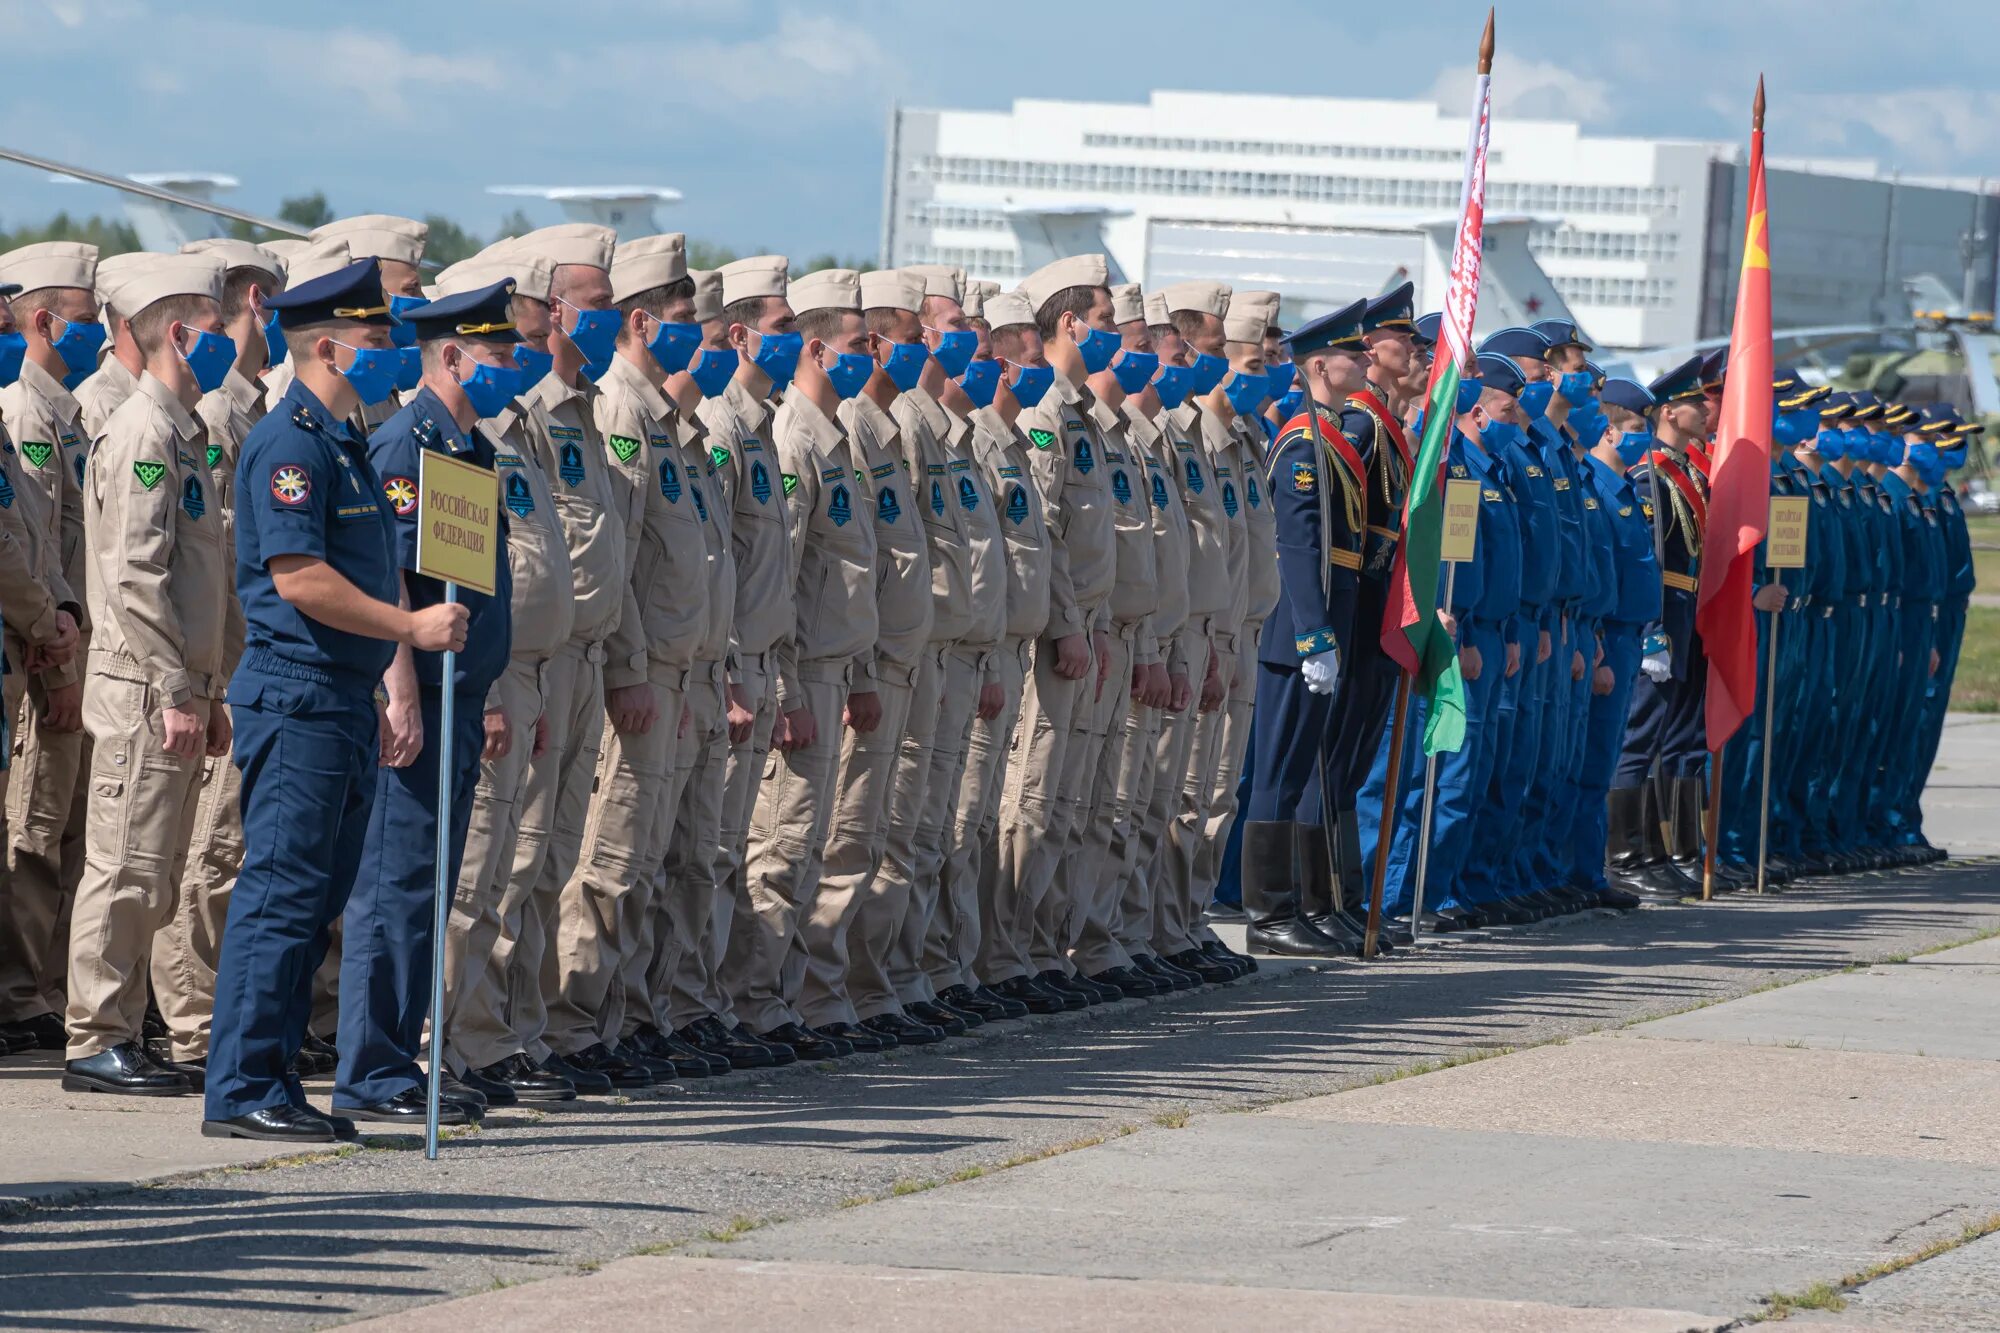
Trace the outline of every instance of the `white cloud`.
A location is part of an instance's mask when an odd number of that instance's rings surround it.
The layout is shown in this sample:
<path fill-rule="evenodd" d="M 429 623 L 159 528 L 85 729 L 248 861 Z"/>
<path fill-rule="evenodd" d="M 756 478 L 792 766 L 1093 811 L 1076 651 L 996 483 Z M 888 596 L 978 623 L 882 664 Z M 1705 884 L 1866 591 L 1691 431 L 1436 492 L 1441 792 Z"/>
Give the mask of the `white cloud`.
<path fill-rule="evenodd" d="M 1918 88 L 1869 93 L 1811 94 L 1792 97 L 1782 109 L 1787 126 L 1818 144 L 1862 151 L 1879 143 L 1887 147 L 1900 165 L 1936 171 L 1965 170 L 1968 163 L 2000 157 L 2000 91 L 1957 88 Z"/>
<path fill-rule="evenodd" d="M 891 58 L 867 27 L 822 15 L 785 10 L 770 30 L 743 37 L 701 37 L 667 43 L 621 44 L 591 53 L 577 64 L 620 84 L 630 81 L 654 88 L 677 101 L 721 99 L 722 105 L 772 103 L 791 105 L 832 102 L 882 102 L 879 85 L 892 71 Z"/>
<path fill-rule="evenodd" d="M 1588 125 L 1608 120 L 1613 112 L 1609 82 L 1577 72 L 1574 68 L 1530 58 L 1512 57 L 1504 49 L 1495 57 L 1492 81 L 1492 97 L 1494 114 L 1527 118 L 1573 120 Z M 1475 73 L 1473 66 L 1467 65 L 1442 70 L 1432 87 L 1432 96 L 1441 106 L 1453 110 L 1466 110 Z"/>
<path fill-rule="evenodd" d="M 311 36 L 312 59 L 285 61 L 282 77 L 288 84 L 313 83 L 327 91 L 359 96 L 374 112 L 387 117 L 406 117 L 413 101 L 425 101 L 436 95 L 450 96 L 465 91 L 502 92 L 509 84 L 498 59 L 481 53 L 441 54 L 414 51 L 394 37 L 376 32 L 341 30 Z M 265 32 L 264 39 L 297 56 L 300 38 L 297 34 Z M 413 98 L 404 82 L 419 81 L 426 95 Z"/>

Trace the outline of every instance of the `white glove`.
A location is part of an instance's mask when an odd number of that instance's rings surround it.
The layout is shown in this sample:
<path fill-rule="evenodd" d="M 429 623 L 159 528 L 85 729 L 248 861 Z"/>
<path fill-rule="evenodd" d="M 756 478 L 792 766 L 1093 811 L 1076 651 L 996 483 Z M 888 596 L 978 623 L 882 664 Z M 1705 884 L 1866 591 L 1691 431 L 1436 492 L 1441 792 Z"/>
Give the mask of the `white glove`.
<path fill-rule="evenodd" d="M 1301 667 L 1301 673 L 1309 692 L 1322 695 L 1332 695 L 1336 690 L 1340 668 L 1339 652 L 1336 648 L 1312 655 L 1304 660 Z"/>
<path fill-rule="evenodd" d="M 1656 684 L 1663 683 L 1672 675 L 1671 667 L 1670 649 L 1662 648 L 1643 657 L 1640 666 L 1645 675 Z"/>

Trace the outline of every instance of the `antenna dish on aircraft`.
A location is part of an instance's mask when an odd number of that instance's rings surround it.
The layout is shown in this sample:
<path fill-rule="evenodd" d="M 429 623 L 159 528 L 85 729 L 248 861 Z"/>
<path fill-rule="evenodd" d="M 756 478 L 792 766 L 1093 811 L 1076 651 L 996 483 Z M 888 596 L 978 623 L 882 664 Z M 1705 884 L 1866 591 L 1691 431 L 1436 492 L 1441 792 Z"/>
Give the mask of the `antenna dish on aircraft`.
<path fill-rule="evenodd" d="M 496 196 L 538 198 L 557 203 L 566 219 L 608 226 L 627 237 L 653 234 L 662 230 L 653 212 L 658 205 L 679 203 L 683 198 L 681 191 L 655 186 L 620 185 L 592 187 L 560 186 L 490 186 L 486 192 Z"/>

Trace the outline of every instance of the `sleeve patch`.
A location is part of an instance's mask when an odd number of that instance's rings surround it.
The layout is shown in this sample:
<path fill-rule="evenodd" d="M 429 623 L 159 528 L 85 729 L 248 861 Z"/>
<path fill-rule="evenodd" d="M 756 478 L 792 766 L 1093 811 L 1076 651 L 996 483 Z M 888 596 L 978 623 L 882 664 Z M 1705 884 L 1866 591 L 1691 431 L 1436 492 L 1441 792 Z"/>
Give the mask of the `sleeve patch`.
<path fill-rule="evenodd" d="M 784 494 L 788 497 L 794 493 L 801 481 L 797 474 L 787 472 L 782 474 L 782 486 Z"/>
<path fill-rule="evenodd" d="M 273 471 L 270 482 L 271 494 L 281 505 L 294 508 L 304 506 L 311 493 L 311 480 L 306 470 L 295 465 L 283 465 Z"/>
<path fill-rule="evenodd" d="M 418 504 L 418 489 L 411 479 L 401 476 L 392 476 L 384 480 L 384 494 L 397 516 L 407 516 L 415 512 Z"/>
<path fill-rule="evenodd" d="M 629 436 L 613 434 L 609 436 L 608 440 L 614 454 L 621 463 L 628 462 L 641 450 L 641 442 L 637 439 Z"/>
<path fill-rule="evenodd" d="M 1302 495 L 1311 495 L 1316 493 L 1316 472 L 1313 464 L 1305 461 L 1296 461 L 1292 468 L 1292 485 L 1295 492 Z"/>
<path fill-rule="evenodd" d="M 156 488 L 167 471 L 166 464 L 153 460 L 136 460 L 133 465 L 135 475 L 144 490 L 150 491 Z"/>
<path fill-rule="evenodd" d="M 719 468 L 727 464 L 732 456 L 730 450 L 720 445 L 711 447 L 710 456 L 711 462 L 714 467 Z"/>
<path fill-rule="evenodd" d="M 1033 446 L 1039 450 L 1047 450 L 1054 444 L 1056 437 L 1054 432 L 1037 428 L 1028 430 L 1028 437 Z"/>
<path fill-rule="evenodd" d="M 34 441 L 23 441 L 20 446 L 20 452 L 38 469 L 43 468 L 55 451 L 55 446 L 48 442 Z"/>

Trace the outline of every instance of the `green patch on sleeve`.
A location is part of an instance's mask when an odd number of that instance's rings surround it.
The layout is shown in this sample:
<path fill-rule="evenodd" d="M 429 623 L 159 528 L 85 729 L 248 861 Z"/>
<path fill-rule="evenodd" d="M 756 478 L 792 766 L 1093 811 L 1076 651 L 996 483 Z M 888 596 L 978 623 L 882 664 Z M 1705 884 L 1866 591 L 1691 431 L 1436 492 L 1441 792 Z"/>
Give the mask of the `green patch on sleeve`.
<path fill-rule="evenodd" d="M 641 442 L 637 439 L 628 436 L 613 434 L 608 437 L 610 445 L 619 462 L 629 462 L 640 451 Z"/>
<path fill-rule="evenodd" d="M 150 460 L 136 460 L 133 465 L 135 475 L 144 489 L 150 491 L 156 488 L 168 469 L 164 463 Z"/>
<path fill-rule="evenodd" d="M 206 447 L 206 466 L 212 470 L 219 464 L 223 456 L 222 446 L 211 444 Z"/>
<path fill-rule="evenodd" d="M 1036 449 L 1047 450 L 1052 446 L 1056 438 L 1055 433 L 1044 429 L 1032 429 L 1028 431 L 1030 441 Z"/>
<path fill-rule="evenodd" d="M 55 451 L 52 443 L 39 441 L 29 441 L 21 443 L 20 452 L 38 469 L 43 468 Z"/>
<path fill-rule="evenodd" d="M 720 445 L 711 447 L 711 462 L 714 467 L 721 468 L 729 462 L 732 456 L 730 450 Z"/>
<path fill-rule="evenodd" d="M 793 494 L 799 484 L 800 479 L 798 475 L 793 473 L 782 473 L 782 480 L 783 493 L 787 496 Z"/>

